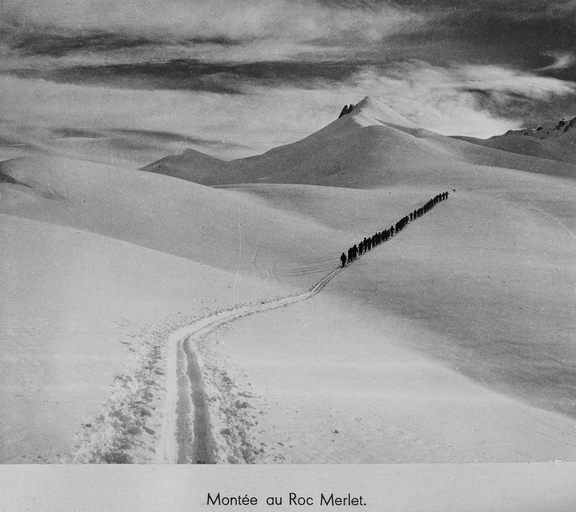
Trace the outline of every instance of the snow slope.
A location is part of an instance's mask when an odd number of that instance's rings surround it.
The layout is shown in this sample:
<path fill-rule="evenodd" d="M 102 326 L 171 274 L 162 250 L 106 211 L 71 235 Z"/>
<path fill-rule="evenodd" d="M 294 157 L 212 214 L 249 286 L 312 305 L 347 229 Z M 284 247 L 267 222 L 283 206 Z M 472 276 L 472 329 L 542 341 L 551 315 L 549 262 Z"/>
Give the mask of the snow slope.
<path fill-rule="evenodd" d="M 373 188 L 397 184 L 418 183 L 441 176 L 445 179 L 457 180 L 463 165 L 507 168 L 553 175 L 575 176 L 576 167 L 484 147 L 419 129 L 375 100 L 366 97 L 351 113 L 338 119 L 319 131 L 300 141 L 273 149 L 261 155 L 225 162 L 210 159 L 209 165 L 205 166 L 205 157 L 195 151 L 168 157 L 144 167 L 143 170 L 164 174 L 208 185 L 226 185 L 242 183 L 282 183 L 323 185 L 353 188 Z"/>
<path fill-rule="evenodd" d="M 291 273 L 302 265 L 317 265 L 317 274 L 331 267 L 323 261 L 327 258 L 320 249 L 324 240 L 336 236 L 320 225 L 299 222 L 299 214 L 280 211 L 243 196 L 149 173 L 112 167 L 85 161 L 43 156 L 11 160 L 1 164 L 0 171 L 17 183 L 3 185 L 6 191 L 0 209 L 7 213 L 82 229 L 123 240 L 233 272 L 248 273 L 266 278 L 276 275 L 288 284 L 294 280 Z M 332 251 L 340 247 L 334 241 Z"/>
<path fill-rule="evenodd" d="M 322 295 L 301 306 L 238 322 L 230 331 L 198 348 L 214 361 L 226 361 L 227 371 L 242 383 L 236 393 L 248 392 L 255 398 L 247 401 L 265 416 L 254 415 L 254 437 L 268 446 L 255 460 L 296 462 L 386 462 L 574 460 L 574 419 L 576 408 L 574 397 L 576 254 L 574 196 L 576 189 L 572 181 L 529 174 L 499 181 L 487 173 L 483 190 L 475 179 L 473 190 L 460 189 L 428 215 L 409 226 L 405 232 L 356 263 L 328 284 Z M 370 232 L 398 217 L 402 205 L 409 212 L 428 191 L 424 188 L 388 188 L 381 191 L 340 192 L 329 206 L 329 189 L 320 194 L 313 187 L 260 185 L 241 189 L 287 209 L 299 207 L 329 224 L 348 228 L 347 221 L 358 213 Z M 484 386 L 475 389 L 471 381 Z"/>
<path fill-rule="evenodd" d="M 251 158 L 225 162 L 191 151 L 168 157 L 140 171 L 77 159 L 34 154 L 0 163 L 1 279 L 9 285 L 0 305 L 2 354 L 8 369 L 2 389 L 1 461 L 172 461 L 175 443 L 194 446 L 194 408 L 178 413 L 193 380 L 185 370 L 196 360 L 210 456 L 218 462 L 445 462 L 576 459 L 575 391 L 576 189 L 573 165 L 498 150 L 420 130 L 385 106 L 366 98 L 350 113 L 303 140 Z M 316 296 L 305 295 L 310 287 L 336 268 L 340 253 L 369 234 L 382 230 L 444 189 L 451 197 L 390 241 L 335 276 Z M 302 302 L 275 302 L 275 297 L 302 296 Z"/>
<path fill-rule="evenodd" d="M 0 120 L 0 161 L 36 153 L 90 161 L 125 168 L 137 168 L 164 157 L 186 149 L 190 145 L 210 148 L 210 142 L 175 133 L 146 130 L 102 129 L 83 129 L 67 127 L 32 126 L 4 120 Z"/>
<path fill-rule="evenodd" d="M 69 456 L 83 423 L 93 422 L 112 393 L 115 376 L 123 374 L 139 363 L 138 358 L 149 345 L 151 333 L 163 323 L 166 330 L 186 316 L 203 314 L 208 308 L 230 304 L 234 276 L 187 260 L 87 232 L 10 215 L 2 215 L 0 224 L 1 252 L 0 274 L 3 291 L 0 299 L 2 359 L 0 458 L 3 462 L 54 462 Z M 266 285 L 257 286 L 253 279 L 251 291 L 237 291 L 237 298 L 248 299 L 271 292 Z"/>
<path fill-rule="evenodd" d="M 2 436 L 0 454 L 2 462 L 34 462 L 127 460 L 108 441 L 115 438 L 111 432 L 125 426 L 136 395 L 131 392 L 158 343 L 165 341 L 171 328 L 215 310 L 264 297 L 273 297 L 307 286 L 331 267 L 340 245 L 336 231 L 261 204 L 259 200 L 156 175 L 77 160 L 36 155 L 1 163 L 0 210 L 2 214 L 1 275 L 4 292 L 0 308 L 2 327 L 0 331 L 5 371 L 2 398 Z M 145 448 L 155 445 L 158 425 L 152 424 L 153 433 L 137 451 L 137 461 L 152 460 Z M 332 254 L 326 255 L 320 248 L 322 238 L 332 239 Z M 159 388 L 154 388 L 154 400 L 159 400 Z"/>
<path fill-rule="evenodd" d="M 460 137 L 461 140 L 466 140 L 475 144 L 510 152 L 533 156 L 546 159 L 576 164 L 576 117 L 569 120 L 561 120 L 555 123 L 547 123 L 531 129 L 512 130 L 501 136 L 495 136 L 488 139 L 481 139 Z"/>

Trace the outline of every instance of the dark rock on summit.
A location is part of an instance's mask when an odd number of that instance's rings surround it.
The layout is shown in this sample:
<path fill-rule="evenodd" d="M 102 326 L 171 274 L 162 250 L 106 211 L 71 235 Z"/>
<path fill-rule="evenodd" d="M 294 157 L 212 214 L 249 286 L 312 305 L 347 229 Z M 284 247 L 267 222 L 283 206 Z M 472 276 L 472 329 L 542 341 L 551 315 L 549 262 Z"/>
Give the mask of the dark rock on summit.
<path fill-rule="evenodd" d="M 345 105 L 342 110 L 339 116 L 338 116 L 339 118 L 347 114 L 351 113 L 355 106 L 354 104 L 349 104 L 351 105 Z"/>

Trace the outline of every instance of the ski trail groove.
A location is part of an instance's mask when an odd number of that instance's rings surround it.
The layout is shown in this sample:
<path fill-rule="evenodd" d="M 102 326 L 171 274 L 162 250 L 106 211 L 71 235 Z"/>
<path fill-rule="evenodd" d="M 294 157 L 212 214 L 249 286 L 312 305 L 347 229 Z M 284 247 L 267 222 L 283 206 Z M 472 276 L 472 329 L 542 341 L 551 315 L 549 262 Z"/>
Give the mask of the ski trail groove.
<path fill-rule="evenodd" d="M 319 293 L 343 268 L 337 268 L 325 276 L 304 293 L 292 295 L 240 305 L 230 309 L 213 313 L 173 332 L 168 339 L 167 392 L 164 408 L 162 427 L 156 463 L 215 463 L 215 457 L 210 429 L 210 422 L 200 370 L 193 347 L 196 341 L 215 330 L 242 317 L 275 309 L 308 299 Z"/>
<path fill-rule="evenodd" d="M 187 365 L 186 355 L 184 352 L 184 343 L 178 345 L 177 368 L 177 375 L 178 397 L 176 408 L 176 432 L 178 451 L 178 456 L 177 463 L 188 463 L 191 459 L 190 449 L 194 440 L 191 428 L 192 403 L 188 400 L 183 400 L 179 398 L 182 396 L 189 396 L 192 392 L 192 388 Z"/>
<path fill-rule="evenodd" d="M 189 404 L 190 390 L 192 394 L 193 422 L 193 432 L 191 445 L 188 436 L 183 436 L 185 442 L 188 442 L 187 446 L 179 445 L 178 463 L 182 463 L 211 464 L 215 463 L 213 444 L 211 433 L 207 401 L 202 383 L 202 376 L 196 356 L 190 344 L 190 337 L 183 341 L 183 357 L 187 362 L 186 374 L 190 385 L 183 390 L 184 394 L 182 398 L 186 398 L 185 402 Z M 185 434 L 190 431 L 190 422 L 186 420 Z"/>

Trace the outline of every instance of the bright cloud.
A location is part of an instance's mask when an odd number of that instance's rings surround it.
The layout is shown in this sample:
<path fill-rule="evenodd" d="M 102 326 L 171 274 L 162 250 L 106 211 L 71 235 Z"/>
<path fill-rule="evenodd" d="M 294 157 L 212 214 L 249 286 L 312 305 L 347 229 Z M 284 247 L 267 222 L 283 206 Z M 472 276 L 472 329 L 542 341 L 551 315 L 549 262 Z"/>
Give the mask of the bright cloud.
<path fill-rule="evenodd" d="M 453 76 L 465 87 L 474 88 L 488 92 L 521 94 L 534 99 L 545 99 L 555 95 L 564 95 L 574 92 L 574 84 L 553 78 L 539 76 L 528 72 L 492 65 L 473 66 L 469 65 L 459 67 L 453 70 Z"/>
<path fill-rule="evenodd" d="M 556 70 L 560 70 L 567 69 L 573 66 L 576 62 L 576 57 L 574 54 L 567 52 L 549 52 L 544 54 L 551 57 L 554 59 L 553 63 L 539 69 L 541 71 Z"/>
<path fill-rule="evenodd" d="M 228 0 L 166 0 L 160 3 L 156 0 L 54 0 L 40 3 L 36 0 L 2 0 L 4 19 L 70 29 L 124 31 L 149 34 L 160 37 L 211 38 L 228 38 L 234 40 L 258 39 L 263 38 L 296 40 L 300 41 L 315 40 L 347 34 L 363 40 L 377 40 L 421 21 L 421 17 L 413 12 L 384 4 L 342 5 L 329 6 L 313 0 L 245 0 L 241 2 L 232 2 Z"/>
<path fill-rule="evenodd" d="M 448 67 L 432 66 L 424 62 L 414 61 L 393 65 L 384 72 L 373 69 L 360 74 L 355 79 L 356 86 L 368 95 L 376 96 L 393 108 L 420 126 L 442 134 L 485 137 L 511 129 L 520 127 L 521 119 L 511 119 L 494 113 L 495 109 L 487 106 L 503 108 L 519 94 L 533 100 L 541 100 L 556 96 L 565 96 L 576 92 L 576 84 L 499 66 L 454 66 Z M 479 92 L 489 97 L 480 102 Z"/>

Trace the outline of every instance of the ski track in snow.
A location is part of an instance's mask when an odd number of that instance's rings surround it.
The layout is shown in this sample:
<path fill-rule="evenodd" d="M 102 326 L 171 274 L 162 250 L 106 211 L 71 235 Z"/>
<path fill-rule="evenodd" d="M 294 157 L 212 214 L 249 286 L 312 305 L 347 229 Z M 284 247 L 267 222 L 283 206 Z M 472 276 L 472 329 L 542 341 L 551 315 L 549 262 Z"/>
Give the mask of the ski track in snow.
<path fill-rule="evenodd" d="M 214 463 L 213 442 L 211 435 L 208 413 L 200 370 L 193 347 L 196 342 L 208 334 L 231 322 L 247 316 L 268 311 L 309 299 L 319 293 L 343 268 L 337 268 L 325 276 L 304 293 L 240 305 L 230 309 L 216 312 L 189 325 L 174 331 L 168 339 L 167 389 L 159 448 L 156 463 Z M 194 445 L 190 449 L 190 442 Z"/>

